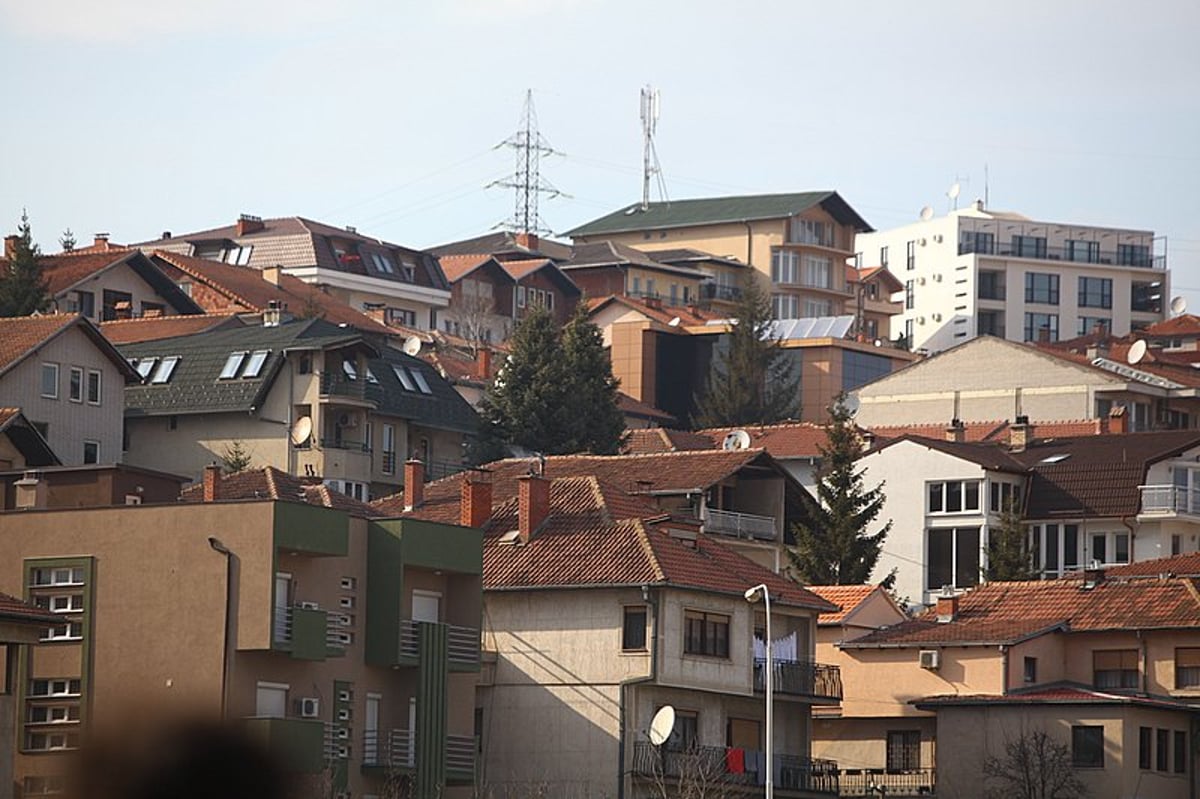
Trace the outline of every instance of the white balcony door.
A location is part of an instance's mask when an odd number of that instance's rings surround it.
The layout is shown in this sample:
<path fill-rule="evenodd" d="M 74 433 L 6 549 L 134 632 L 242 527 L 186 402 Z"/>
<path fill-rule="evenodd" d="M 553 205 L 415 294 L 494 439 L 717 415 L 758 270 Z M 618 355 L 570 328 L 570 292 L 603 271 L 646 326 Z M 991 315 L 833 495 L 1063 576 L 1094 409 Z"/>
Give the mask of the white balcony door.
<path fill-rule="evenodd" d="M 436 623 L 440 621 L 440 604 L 441 594 L 433 592 L 414 590 L 412 596 L 412 616 L 413 621 Z"/>
<path fill-rule="evenodd" d="M 279 643 L 286 643 L 290 638 L 288 624 L 288 609 L 290 604 L 291 590 L 291 574 L 277 573 L 275 579 L 274 612 L 274 642 Z"/>
<path fill-rule="evenodd" d="M 269 683 L 258 683 L 256 691 L 256 710 L 255 715 L 259 717 L 282 718 L 286 717 L 288 685 Z"/>

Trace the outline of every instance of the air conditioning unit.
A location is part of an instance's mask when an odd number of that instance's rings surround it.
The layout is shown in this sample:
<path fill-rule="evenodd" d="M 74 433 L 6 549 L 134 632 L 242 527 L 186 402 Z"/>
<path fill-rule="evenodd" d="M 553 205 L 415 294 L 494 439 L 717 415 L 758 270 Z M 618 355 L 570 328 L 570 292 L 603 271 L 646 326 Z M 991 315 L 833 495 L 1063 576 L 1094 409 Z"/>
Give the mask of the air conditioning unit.
<path fill-rule="evenodd" d="M 940 665 L 940 654 L 939 650 L 919 650 L 919 663 L 921 668 L 929 670 L 937 670 Z"/>
<path fill-rule="evenodd" d="M 315 610 L 319 610 L 319 605 L 317 602 L 309 601 L 301 601 L 297 603 L 299 608 L 304 609 Z"/>
<path fill-rule="evenodd" d="M 353 428 L 357 426 L 357 417 L 348 413 L 341 413 L 337 420 L 337 425 L 342 428 Z"/>
<path fill-rule="evenodd" d="M 320 703 L 318 698 L 312 697 L 298 699 L 299 715 L 303 718 L 315 718 L 319 717 L 320 711 Z"/>

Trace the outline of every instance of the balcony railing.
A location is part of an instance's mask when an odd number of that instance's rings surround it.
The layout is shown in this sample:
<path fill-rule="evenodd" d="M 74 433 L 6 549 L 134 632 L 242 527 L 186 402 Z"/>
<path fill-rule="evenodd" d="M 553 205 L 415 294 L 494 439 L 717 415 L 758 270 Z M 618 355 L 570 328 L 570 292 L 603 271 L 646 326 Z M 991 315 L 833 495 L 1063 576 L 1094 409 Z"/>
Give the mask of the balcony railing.
<path fill-rule="evenodd" d="M 703 300 L 717 300 L 722 301 L 735 302 L 741 297 L 742 291 L 741 287 L 711 283 L 702 283 L 700 287 L 700 298 Z"/>
<path fill-rule="evenodd" d="M 740 757 L 731 756 L 734 751 L 723 747 L 691 746 L 685 749 L 672 749 L 641 741 L 635 743 L 632 773 L 639 776 L 697 786 L 719 782 L 731 785 L 762 786 L 766 781 L 764 752 L 740 749 Z M 834 797 L 838 794 L 838 772 L 836 762 L 778 753 L 772 757 L 775 789 L 827 794 Z"/>
<path fill-rule="evenodd" d="M 364 768 L 382 768 L 390 770 L 413 768 L 415 764 L 415 739 L 412 731 L 404 729 L 393 729 L 389 731 L 368 730 L 363 733 L 363 741 L 362 764 Z"/>
<path fill-rule="evenodd" d="M 446 766 L 449 771 L 468 772 L 473 773 L 475 765 L 476 739 L 472 736 L 467 736 L 447 734 L 446 739 Z"/>
<path fill-rule="evenodd" d="M 705 506 L 704 511 L 704 528 L 705 532 L 742 538 L 762 540 L 775 540 L 777 536 L 775 517 L 721 510 Z"/>
<path fill-rule="evenodd" d="M 1139 487 L 1141 494 L 1141 513 L 1146 514 L 1183 514 L 1200 516 L 1200 490 L 1172 485 L 1144 485 Z"/>
<path fill-rule="evenodd" d="M 839 794 L 843 797 L 918 797 L 935 795 L 935 771 L 932 767 L 907 770 L 868 769 L 844 769 L 839 772 Z"/>
<path fill-rule="evenodd" d="M 447 625 L 447 657 L 452 664 L 477 665 L 480 659 L 479 629 L 475 628 Z M 418 627 L 421 622 L 403 619 L 400 623 L 400 656 L 408 658 L 416 658 L 420 654 Z"/>
<path fill-rule="evenodd" d="M 1102 250 L 1087 257 L 1080 257 L 1080 253 L 1074 253 L 1065 247 L 1049 247 L 1015 246 L 1011 243 L 997 242 L 986 244 L 968 240 L 960 242 L 958 248 L 958 255 L 974 254 L 1002 256 L 1066 262 L 1070 263 L 1124 266 L 1162 270 L 1166 268 L 1166 255 L 1131 253 L 1120 253 L 1114 250 Z"/>
<path fill-rule="evenodd" d="M 367 453 L 371 452 L 370 442 L 358 441 L 348 439 L 326 438 L 320 439 L 320 447 L 327 449 L 335 449 Z"/>
<path fill-rule="evenodd" d="M 319 613 L 324 616 L 323 639 L 324 637 L 325 654 L 330 654 L 329 650 L 343 650 L 346 645 L 343 639 L 343 634 L 346 628 L 341 622 L 341 614 L 333 613 L 306 605 L 298 605 L 275 609 L 273 620 L 273 643 L 286 650 L 295 644 L 296 619 L 297 609 L 303 614 Z M 307 640 L 305 648 L 307 652 L 313 643 L 320 648 L 319 637 L 317 641 Z"/>
<path fill-rule="evenodd" d="M 427 482 L 444 478 L 472 468 L 459 462 L 434 460 L 424 460 L 424 475 Z"/>
<path fill-rule="evenodd" d="M 350 379 L 345 373 L 334 371 L 323 371 L 320 376 L 320 394 L 324 396 L 334 396 L 347 397 L 362 400 L 367 399 L 369 381 L 361 379 Z"/>
<path fill-rule="evenodd" d="M 785 660 L 773 658 L 773 690 L 778 693 L 824 700 L 842 701 L 843 693 L 839 667 L 835 665 L 822 664 L 809 661 Z M 754 687 L 757 692 L 765 692 L 765 659 L 756 658 L 754 665 Z"/>

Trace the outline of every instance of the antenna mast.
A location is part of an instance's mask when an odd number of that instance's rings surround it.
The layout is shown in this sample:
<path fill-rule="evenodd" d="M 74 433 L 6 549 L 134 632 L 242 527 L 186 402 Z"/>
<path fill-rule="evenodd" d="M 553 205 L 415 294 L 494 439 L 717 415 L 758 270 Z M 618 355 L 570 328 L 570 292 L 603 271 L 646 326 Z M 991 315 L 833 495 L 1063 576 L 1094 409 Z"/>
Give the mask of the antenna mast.
<path fill-rule="evenodd" d="M 641 210 L 647 210 L 650 202 L 650 192 L 651 178 L 656 175 L 661 198 L 667 200 L 667 193 L 653 139 L 661 109 L 661 93 L 648 85 L 641 90 L 640 116 L 643 134 L 643 177 Z"/>
<path fill-rule="evenodd" d="M 496 225 L 526 234 L 552 233 L 543 223 L 538 212 L 538 197 L 543 193 L 550 199 L 564 194 L 540 177 L 540 160 L 543 155 L 562 154 L 552 148 L 538 130 L 531 89 L 527 91 L 521 120 L 517 132 L 496 146 L 514 149 L 516 162 L 513 178 L 495 181 L 487 187 L 496 186 L 515 189 L 515 205 L 513 218 Z"/>

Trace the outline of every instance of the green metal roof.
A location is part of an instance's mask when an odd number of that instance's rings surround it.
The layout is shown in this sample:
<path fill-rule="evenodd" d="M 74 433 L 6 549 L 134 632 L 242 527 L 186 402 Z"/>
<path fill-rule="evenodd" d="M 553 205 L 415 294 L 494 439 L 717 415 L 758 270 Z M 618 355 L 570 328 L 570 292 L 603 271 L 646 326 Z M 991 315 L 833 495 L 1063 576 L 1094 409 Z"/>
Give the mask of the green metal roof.
<path fill-rule="evenodd" d="M 668 201 L 651 203 L 645 211 L 636 203 L 566 232 L 570 237 L 586 237 L 614 233 L 785 218 L 795 215 L 819 204 L 841 224 L 851 225 L 860 233 L 874 230 L 834 190 L 798 193 L 753 195 Z"/>

